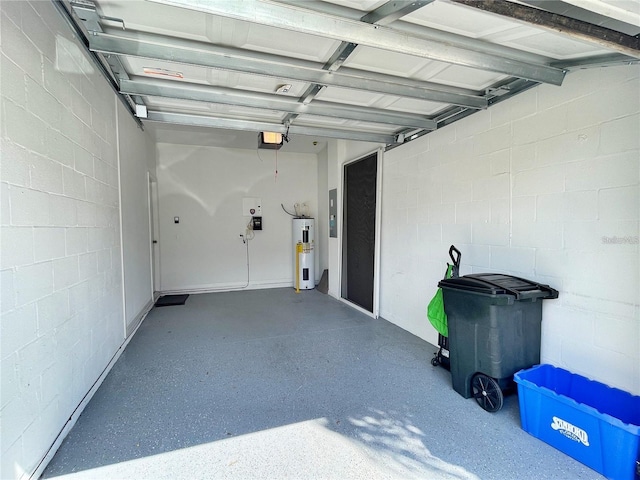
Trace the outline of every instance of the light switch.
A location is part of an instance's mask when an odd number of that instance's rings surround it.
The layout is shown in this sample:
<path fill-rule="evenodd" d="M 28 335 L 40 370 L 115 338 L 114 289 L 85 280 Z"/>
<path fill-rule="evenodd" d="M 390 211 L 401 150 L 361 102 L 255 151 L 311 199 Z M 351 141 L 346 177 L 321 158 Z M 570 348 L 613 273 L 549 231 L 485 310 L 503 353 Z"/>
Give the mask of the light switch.
<path fill-rule="evenodd" d="M 175 216 L 174 219 L 174 223 L 176 224 L 180 223 L 178 222 L 180 221 L 178 216 Z"/>

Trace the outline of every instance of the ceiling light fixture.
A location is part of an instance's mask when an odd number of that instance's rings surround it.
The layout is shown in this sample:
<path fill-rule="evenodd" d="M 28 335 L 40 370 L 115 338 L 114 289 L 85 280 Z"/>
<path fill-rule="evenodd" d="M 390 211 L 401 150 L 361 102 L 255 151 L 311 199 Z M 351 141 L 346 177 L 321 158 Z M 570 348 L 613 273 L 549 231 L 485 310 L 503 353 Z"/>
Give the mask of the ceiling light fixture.
<path fill-rule="evenodd" d="M 258 148 L 263 149 L 268 149 L 279 150 L 283 145 L 283 136 L 281 133 L 271 132 L 260 132 L 258 139 Z"/>
<path fill-rule="evenodd" d="M 292 86 L 291 84 L 285 84 L 278 86 L 276 90 L 276 93 L 281 94 L 285 94 L 289 92 L 291 90 Z"/>

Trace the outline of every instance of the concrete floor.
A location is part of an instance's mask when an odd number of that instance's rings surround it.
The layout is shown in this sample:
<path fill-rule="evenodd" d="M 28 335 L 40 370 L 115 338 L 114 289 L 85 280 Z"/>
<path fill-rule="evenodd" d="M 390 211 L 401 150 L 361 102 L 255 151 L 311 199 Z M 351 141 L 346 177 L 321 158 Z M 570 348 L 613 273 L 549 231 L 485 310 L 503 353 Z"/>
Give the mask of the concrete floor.
<path fill-rule="evenodd" d="M 600 475 L 521 430 L 517 395 L 506 396 L 504 409 L 493 415 L 484 411 L 471 399 L 466 400 L 452 390 L 450 373 L 429 363 L 436 348 L 382 319 L 375 320 L 316 290 L 295 294 L 292 288 L 192 295 L 184 306 L 154 308 L 77 422 L 44 473 L 43 478 L 96 479 L 478 479 L 603 479 Z"/>

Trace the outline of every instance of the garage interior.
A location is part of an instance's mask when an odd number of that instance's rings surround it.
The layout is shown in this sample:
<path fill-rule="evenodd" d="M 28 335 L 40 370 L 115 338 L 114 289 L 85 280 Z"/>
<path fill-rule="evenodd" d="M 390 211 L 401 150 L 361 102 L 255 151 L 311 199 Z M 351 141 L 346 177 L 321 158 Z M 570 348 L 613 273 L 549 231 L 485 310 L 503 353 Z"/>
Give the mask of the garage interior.
<path fill-rule="evenodd" d="M 505 395 L 505 406 L 497 415 L 483 411 L 472 399 L 465 399 L 451 388 L 451 373 L 431 365 L 433 346 L 381 318 L 374 319 L 316 290 L 298 295 L 290 288 L 192 295 L 184 306 L 153 309 L 45 470 L 42 478 L 98 479 L 131 478 L 167 479 L 180 478 L 394 478 L 398 479 L 557 478 L 601 478 L 595 471 L 519 429 L 518 396 Z"/>
<path fill-rule="evenodd" d="M 446 269 L 450 244 L 463 251 L 461 274 L 492 271 L 530 278 L 558 289 L 559 299 L 544 302 L 540 360 L 640 395 L 640 68 L 640 9 L 634 0 L 505 1 L 484 0 L 346 1 L 55 0 L 1 2 L 1 97 L 2 105 L 1 212 L 1 478 L 39 478 L 73 427 L 107 415 L 125 415 L 89 401 L 118 396 L 117 374 L 142 350 L 161 363 L 164 326 L 184 336 L 171 349 L 201 350 L 201 362 L 219 361 L 216 397 L 243 372 L 270 372 L 289 389 L 301 378 L 292 365 L 317 375 L 313 396 L 304 388 L 286 399 L 282 413 L 272 398 L 261 422 L 249 413 L 237 431 L 216 431 L 200 441 L 165 443 L 164 455 L 185 449 L 186 458 L 202 446 L 223 455 L 218 475 L 270 475 L 233 459 L 226 436 L 241 439 L 249 451 L 257 431 L 281 440 L 297 425 L 315 421 L 312 430 L 296 430 L 304 442 L 295 453 L 321 458 L 311 439 L 320 434 L 339 468 L 308 473 L 338 477 L 358 457 L 364 470 L 346 470 L 348 476 L 417 477 L 429 470 L 437 478 L 527 477 L 550 454 L 549 475 L 575 479 L 593 472 L 519 431 L 517 397 L 507 397 L 504 411 L 492 416 L 451 392 L 447 372 L 429 365 L 438 337 L 426 318 L 426 307 Z M 316 221 L 312 281 L 326 280 L 326 296 L 316 290 L 295 292 L 293 212 L 301 211 Z M 433 428 L 445 425 L 447 406 L 459 402 L 460 417 L 445 444 L 469 430 L 502 432 L 503 443 L 450 454 L 438 448 Z M 358 196 L 347 172 L 367 158 L 373 166 L 373 186 Z M 332 405 L 331 373 L 348 383 L 341 392 L 354 392 L 359 381 L 370 397 Z M 152 308 L 159 295 L 191 294 L 184 307 Z M 362 207 L 371 220 L 349 228 L 346 204 Z M 253 333 L 264 348 L 235 358 L 233 345 L 250 348 Z M 528 450 L 508 465 L 507 438 Z M 194 381 L 194 371 L 185 367 L 184 379 L 176 369 L 159 378 Z M 372 263 L 363 277 L 357 276 L 362 251 Z M 373 420 L 386 437 L 371 435 L 362 419 Z M 407 431 L 400 444 L 393 444 L 397 420 Z M 274 331 L 277 355 L 268 358 L 270 331 Z M 353 298 L 365 279 L 367 303 Z M 133 454 L 114 467 L 124 477 Z M 362 447 L 352 456 L 338 454 L 356 443 Z M 263 230 L 249 228 L 256 209 Z M 246 412 L 258 412 L 265 404 L 246 403 Z M 501 460 L 480 459 L 484 447 Z M 299 464 L 277 474 L 300 475 Z M 334 353 L 330 340 L 345 342 Z M 146 378 L 137 386 L 154 390 Z M 357 351 L 366 365 L 353 363 Z"/>

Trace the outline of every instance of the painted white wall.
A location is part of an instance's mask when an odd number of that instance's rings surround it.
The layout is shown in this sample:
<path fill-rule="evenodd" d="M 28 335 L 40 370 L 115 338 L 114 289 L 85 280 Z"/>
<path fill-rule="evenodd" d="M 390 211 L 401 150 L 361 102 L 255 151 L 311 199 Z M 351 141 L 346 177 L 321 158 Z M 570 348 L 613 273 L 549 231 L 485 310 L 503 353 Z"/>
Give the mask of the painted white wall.
<path fill-rule="evenodd" d="M 293 285 L 292 218 L 281 209 L 281 202 L 291 212 L 295 203 L 308 203 L 311 214 L 317 215 L 317 158 L 315 154 L 293 154 L 282 151 L 277 152 L 277 174 L 276 178 L 276 152 L 268 150 L 249 150 L 164 144 L 158 144 L 158 176 L 160 221 L 161 291 L 191 291 L 240 288 L 247 282 L 246 249 L 239 235 L 245 233 L 245 228 L 250 218 L 242 215 L 243 197 L 257 197 L 262 199 L 263 230 L 255 232 L 255 238 L 249 242 L 250 283 L 248 288 L 261 288 Z M 181 220 L 179 224 L 173 223 L 176 216 Z"/>
<path fill-rule="evenodd" d="M 559 299 L 544 301 L 542 360 L 640 395 L 639 167 L 640 97 L 639 66 L 622 67 L 579 71 L 568 75 L 562 87 L 541 86 L 387 153 L 384 160 L 381 316 L 436 345 L 438 336 L 426 318 L 426 308 L 446 267 L 449 245 L 454 244 L 463 252 L 461 274 L 476 272 L 504 272 L 547 283 L 561 291 Z"/>
<path fill-rule="evenodd" d="M 2 2 L 0 6 L 2 119 L 0 173 L 0 243 L 1 327 L 0 369 L 0 479 L 25 478 L 40 473 L 46 462 L 38 466 L 60 434 L 76 418 L 83 401 L 121 346 L 124 337 L 115 96 L 83 52 L 51 2 Z M 138 148 L 139 139 L 122 149 L 125 154 Z"/>
<path fill-rule="evenodd" d="M 318 265 L 316 269 L 319 278 L 325 269 L 328 269 L 329 231 L 329 199 L 328 176 L 328 154 L 327 147 L 318 153 L 317 166 L 318 204 L 318 212 L 316 216 L 316 230 L 317 242 L 316 253 L 318 260 Z"/>
<path fill-rule="evenodd" d="M 141 320 L 141 315 L 149 309 L 153 300 L 152 282 L 150 265 L 151 247 L 148 177 L 155 178 L 155 167 L 156 153 L 155 144 L 148 135 L 139 128 L 121 103 L 117 101 L 119 158 L 120 172 L 120 193 L 122 224 L 123 263 L 125 299 L 125 314 L 127 331 L 130 333 Z"/>
<path fill-rule="evenodd" d="M 328 253 L 329 285 L 328 294 L 336 298 L 340 298 L 340 274 L 341 270 L 340 261 L 340 256 L 342 229 L 342 197 L 341 176 L 341 165 L 345 158 L 345 149 L 346 141 L 342 140 L 329 140 L 327 145 L 328 167 L 328 190 L 337 189 L 337 207 L 338 211 L 337 226 L 337 238 L 327 238 L 328 244 Z"/>

